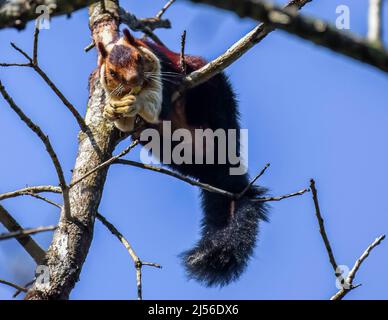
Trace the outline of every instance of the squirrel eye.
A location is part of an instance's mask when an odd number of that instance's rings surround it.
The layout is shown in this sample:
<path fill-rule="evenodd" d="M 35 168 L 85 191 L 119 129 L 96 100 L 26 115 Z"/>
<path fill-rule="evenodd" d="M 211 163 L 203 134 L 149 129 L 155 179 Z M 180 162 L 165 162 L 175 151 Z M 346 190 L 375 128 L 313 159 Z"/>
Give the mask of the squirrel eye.
<path fill-rule="evenodd" d="M 114 78 L 117 77 L 117 72 L 113 71 L 115 70 L 110 69 L 110 71 L 109 71 L 111 76 Z"/>

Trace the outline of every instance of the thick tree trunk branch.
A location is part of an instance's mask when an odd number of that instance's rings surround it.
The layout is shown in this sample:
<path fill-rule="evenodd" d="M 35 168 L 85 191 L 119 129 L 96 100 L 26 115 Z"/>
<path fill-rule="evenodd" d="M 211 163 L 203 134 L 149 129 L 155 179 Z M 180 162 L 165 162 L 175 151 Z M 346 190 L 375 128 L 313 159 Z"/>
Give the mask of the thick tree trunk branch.
<path fill-rule="evenodd" d="M 211 5 L 234 12 L 241 17 L 247 17 L 264 22 L 275 28 L 280 29 L 321 46 L 325 47 L 343 55 L 373 66 L 385 72 L 388 72 L 388 52 L 371 44 L 370 42 L 357 37 L 349 33 L 340 31 L 323 21 L 317 19 L 313 19 L 300 15 L 293 10 L 284 10 L 265 1 L 253 0 L 190 0 L 197 3 L 202 3 Z"/>
<path fill-rule="evenodd" d="M 108 167 L 97 171 L 73 187 L 69 194 L 73 220 L 65 219 L 62 211 L 60 220 L 52 242 L 46 256 L 49 270 L 50 280 L 48 287 L 35 283 L 26 295 L 26 299 L 68 299 L 70 293 L 78 279 L 92 240 L 94 223 L 98 207 L 100 202 L 107 173 Z M 90 80 L 91 89 L 85 121 L 89 127 L 94 137 L 93 141 L 86 134 L 80 133 L 78 154 L 73 172 L 72 181 L 76 181 L 86 173 L 98 166 L 106 160 L 110 158 L 119 138 L 118 133 L 113 124 L 106 121 L 103 116 L 104 96 L 104 91 L 99 82 L 97 73 L 93 73 Z M 100 41 L 106 44 L 118 36 L 118 28 L 119 20 L 117 3 L 110 1 L 106 1 L 107 12 L 103 13 L 99 3 L 91 6 L 90 11 L 90 28 L 95 42 Z"/>
<path fill-rule="evenodd" d="M 50 15 L 54 16 L 61 15 L 69 15 L 77 10 L 86 7 L 97 0 L 17 0 L 0 0 L 0 29 L 10 27 L 14 27 L 18 29 L 24 29 L 26 25 L 29 21 L 37 18 L 42 12 L 36 12 L 36 8 L 41 5 L 46 5 L 51 11 Z"/>

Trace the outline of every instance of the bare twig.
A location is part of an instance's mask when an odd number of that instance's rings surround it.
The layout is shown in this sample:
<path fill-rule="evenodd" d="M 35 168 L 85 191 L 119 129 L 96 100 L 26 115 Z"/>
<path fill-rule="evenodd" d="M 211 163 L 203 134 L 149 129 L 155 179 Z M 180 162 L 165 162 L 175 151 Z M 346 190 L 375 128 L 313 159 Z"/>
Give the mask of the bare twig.
<path fill-rule="evenodd" d="M 33 259 L 38 265 L 43 264 L 45 257 L 45 251 L 29 236 L 27 235 L 23 237 L 17 238 L 17 240 L 20 244 Z M 9 232 L 16 232 L 24 229 L 21 226 L 4 207 L 0 205 L 0 221 L 5 227 Z"/>
<path fill-rule="evenodd" d="M 376 238 L 372 244 L 368 246 L 368 247 L 356 262 L 351 270 L 348 275 L 345 281 L 346 286 L 343 286 L 335 295 L 331 297 L 331 300 L 340 300 L 348 293 L 354 289 L 360 286 L 361 285 L 353 285 L 353 281 L 355 277 L 357 272 L 372 250 L 376 247 L 384 240 L 386 236 L 384 235 L 379 236 L 381 237 Z"/>
<path fill-rule="evenodd" d="M 164 6 L 156 15 L 155 17 L 158 19 L 161 19 L 164 14 L 175 1 L 176 0 L 169 0 Z"/>
<path fill-rule="evenodd" d="M 330 243 L 325 229 L 324 222 L 320 209 L 315 181 L 312 178 L 310 181 L 310 186 L 312 193 L 316 214 L 316 216 L 318 221 L 320 233 L 324 242 L 325 247 L 329 257 L 330 262 L 337 278 L 341 274 L 338 274 L 338 265 L 335 259 L 333 251 Z"/>
<path fill-rule="evenodd" d="M 0 63 L 0 67 L 29 67 L 32 65 L 29 63 Z"/>
<path fill-rule="evenodd" d="M 166 169 L 162 167 L 154 166 L 130 160 L 122 159 L 118 159 L 113 163 L 132 166 L 140 168 L 157 172 L 163 174 L 171 176 L 194 186 L 200 187 L 202 189 L 210 192 L 219 194 L 232 199 L 237 200 L 241 198 L 241 193 L 233 193 L 213 186 L 208 184 L 202 183 L 196 180 L 183 175 L 173 171 Z M 303 190 L 285 195 L 273 197 L 267 197 L 252 199 L 252 201 L 267 202 L 276 201 L 280 201 L 292 197 L 302 195 L 310 190 L 308 189 L 303 189 Z M 265 171 L 268 167 L 268 164 L 253 181 L 246 187 L 250 188 L 253 184 Z"/>
<path fill-rule="evenodd" d="M 263 175 L 270 165 L 270 163 L 268 163 L 257 176 L 253 179 L 252 180 L 237 196 L 237 199 L 239 199 L 243 197 L 260 177 Z"/>
<path fill-rule="evenodd" d="M 293 197 L 302 195 L 306 193 L 306 192 L 310 192 L 310 189 L 306 188 L 299 191 L 284 195 L 280 196 L 272 197 L 266 197 L 253 199 L 253 201 L 262 202 L 270 202 L 279 201 Z"/>
<path fill-rule="evenodd" d="M 14 288 L 14 289 L 18 289 L 16 290 L 23 292 L 27 292 L 28 290 L 27 288 L 23 287 L 20 286 L 11 282 L 4 280 L 0 279 L 0 283 Z"/>
<path fill-rule="evenodd" d="M 164 45 L 162 41 L 153 33 L 153 30 L 161 28 L 171 28 L 171 24 L 169 20 L 162 19 L 158 18 L 149 18 L 139 19 L 134 15 L 121 8 L 120 7 L 119 12 L 121 22 L 127 25 L 131 30 L 136 31 L 140 31 L 151 38 L 155 42 L 161 45 Z M 91 50 L 91 49 L 95 47 L 95 43 L 92 41 L 89 45 L 84 48 L 84 51 L 87 52 Z"/>
<path fill-rule="evenodd" d="M 27 288 L 31 286 L 35 281 L 36 280 L 34 277 L 34 279 L 25 284 L 24 287 L 22 287 L 16 290 L 12 297 L 15 298 L 22 292 L 27 292 L 28 290 Z M 26 289 L 26 291 L 22 290 L 25 289 Z"/>
<path fill-rule="evenodd" d="M 51 80 L 47 75 L 40 67 L 37 62 L 38 44 L 39 28 L 34 29 L 37 30 L 34 35 L 34 40 L 33 59 L 23 50 L 17 46 L 13 43 L 10 44 L 14 49 L 23 55 L 30 63 L 24 64 L 8 64 L 6 63 L 0 64 L 0 66 L 12 66 L 29 67 L 33 68 L 46 83 L 53 91 L 68 109 L 72 114 L 75 118 L 78 124 L 83 132 L 88 132 L 88 128 L 83 118 L 77 110 L 69 101 L 53 82 Z"/>
<path fill-rule="evenodd" d="M 62 207 L 62 206 L 45 197 L 41 196 L 38 194 L 32 192 L 28 192 L 24 195 L 28 195 L 35 198 L 39 199 L 55 206 L 56 206 L 56 207 L 61 209 Z"/>
<path fill-rule="evenodd" d="M 371 251 L 385 239 L 385 235 L 378 237 L 366 250 L 356 262 L 352 269 L 347 276 L 346 279 L 342 277 L 341 271 L 335 259 L 333 251 L 326 232 L 322 215 L 320 210 L 316 186 L 315 187 L 315 182 L 312 178 L 310 181 L 310 186 L 312 193 L 316 214 L 318 221 L 320 232 L 325 245 L 326 250 L 329 256 L 329 259 L 334 271 L 336 277 L 339 281 L 342 287 L 335 295 L 331 297 L 331 300 L 341 300 L 347 293 L 361 285 L 353 285 L 353 281 L 357 272 L 361 265 L 365 260 L 368 256 Z"/>
<path fill-rule="evenodd" d="M 208 184 L 202 183 L 194 179 L 192 179 L 186 176 L 170 170 L 166 169 L 162 167 L 154 166 L 130 160 L 122 159 L 118 159 L 113 163 L 118 164 L 127 165 L 153 171 L 173 177 L 195 186 L 199 187 L 210 192 L 217 193 L 226 196 L 230 198 L 234 198 L 235 197 L 234 193 L 229 192 L 212 186 Z"/>
<path fill-rule="evenodd" d="M 368 40 L 378 47 L 382 47 L 382 1 L 384 0 L 369 0 L 369 4 L 368 25 L 368 37 L 367 35 Z"/>
<path fill-rule="evenodd" d="M 122 8 L 120 8 L 119 11 L 120 18 L 121 22 L 125 24 L 131 29 L 134 31 L 144 31 L 144 28 L 149 28 L 147 29 L 153 30 L 163 28 L 167 28 L 167 29 L 171 28 L 171 23 L 169 20 L 156 18 L 151 18 L 139 19 L 134 15 L 128 12 Z"/>
<path fill-rule="evenodd" d="M 37 25 L 35 28 L 34 34 L 33 51 L 33 64 L 36 65 L 38 64 L 38 49 L 39 33 L 40 31 Z"/>
<path fill-rule="evenodd" d="M 91 170 L 78 179 L 72 182 L 69 186 L 69 188 L 71 188 L 92 174 L 110 165 L 120 158 L 124 156 L 132 150 L 139 142 L 138 140 L 134 140 L 128 147 L 117 155 L 112 157 L 106 161 L 102 163 L 95 168 Z"/>
<path fill-rule="evenodd" d="M 61 188 L 59 187 L 49 185 L 45 185 L 43 186 L 35 186 L 23 188 L 18 190 L 0 194 L 0 201 L 3 200 L 29 194 L 30 193 L 35 193 L 33 194 L 47 192 L 57 193 L 61 193 Z"/>
<path fill-rule="evenodd" d="M 115 226 L 108 221 L 105 217 L 98 213 L 96 217 L 103 223 L 105 227 L 107 227 L 116 238 L 124 245 L 135 264 L 136 271 L 137 277 L 137 289 L 138 299 L 141 300 L 142 298 L 142 266 L 151 266 L 157 268 L 162 268 L 159 264 L 141 261 L 126 238 L 119 232 Z"/>
<path fill-rule="evenodd" d="M 17 114 L 24 123 L 38 136 L 45 146 L 48 153 L 56 170 L 63 196 L 64 200 L 64 204 L 65 212 L 67 218 L 71 218 L 70 205 L 68 194 L 68 188 L 60 162 L 57 156 L 47 135 L 42 131 L 40 127 L 33 123 L 31 119 L 27 116 L 24 113 L 15 103 L 6 90 L 0 80 L 0 91 L 2 95 L 9 105 Z"/>
<path fill-rule="evenodd" d="M 187 69 L 185 57 L 185 53 L 186 37 L 186 30 L 183 31 L 181 38 L 181 47 L 180 62 L 180 66 L 183 74 L 186 75 L 187 71 Z"/>
<path fill-rule="evenodd" d="M 56 229 L 58 227 L 54 226 L 43 226 L 39 227 L 27 229 L 24 229 L 17 231 L 6 233 L 0 233 L 0 240 L 5 240 L 13 238 L 19 238 L 23 237 L 27 235 L 31 235 L 39 233 L 48 231 L 52 231 Z"/>
<path fill-rule="evenodd" d="M 88 52 L 95 47 L 95 46 L 94 42 L 92 42 L 83 49 L 85 50 L 83 51 Z"/>

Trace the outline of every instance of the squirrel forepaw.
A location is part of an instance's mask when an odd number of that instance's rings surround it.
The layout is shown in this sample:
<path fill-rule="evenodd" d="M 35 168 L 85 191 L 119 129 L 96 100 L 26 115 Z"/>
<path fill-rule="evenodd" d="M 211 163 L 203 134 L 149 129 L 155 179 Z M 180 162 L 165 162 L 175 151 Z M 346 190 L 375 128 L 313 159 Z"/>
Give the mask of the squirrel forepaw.
<path fill-rule="evenodd" d="M 105 106 L 104 111 L 104 116 L 109 120 L 114 121 L 124 117 L 133 117 L 137 115 L 141 107 L 136 103 L 136 96 L 132 95 L 125 95 L 122 99 L 118 100 L 112 100 Z"/>

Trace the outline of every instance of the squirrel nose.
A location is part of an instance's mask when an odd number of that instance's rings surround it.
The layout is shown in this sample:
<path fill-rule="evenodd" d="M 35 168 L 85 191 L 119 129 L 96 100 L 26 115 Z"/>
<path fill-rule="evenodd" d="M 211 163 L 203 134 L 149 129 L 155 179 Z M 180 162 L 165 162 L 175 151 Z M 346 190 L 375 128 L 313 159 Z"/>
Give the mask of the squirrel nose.
<path fill-rule="evenodd" d="M 128 76 L 127 81 L 130 84 L 138 84 L 140 81 L 140 75 L 137 73 L 132 73 Z"/>

